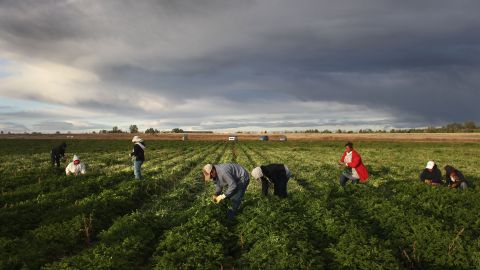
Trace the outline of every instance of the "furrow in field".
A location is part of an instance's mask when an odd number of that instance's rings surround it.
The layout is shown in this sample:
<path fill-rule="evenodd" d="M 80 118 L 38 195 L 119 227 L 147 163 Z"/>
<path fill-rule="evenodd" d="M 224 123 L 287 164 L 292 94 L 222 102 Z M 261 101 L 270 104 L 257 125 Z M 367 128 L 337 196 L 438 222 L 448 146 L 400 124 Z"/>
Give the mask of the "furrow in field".
<path fill-rule="evenodd" d="M 141 265 L 147 264 L 154 250 L 155 244 L 165 231 L 172 227 L 177 226 L 186 219 L 185 210 L 189 209 L 198 197 L 198 193 L 202 191 L 205 187 L 199 178 L 203 164 L 203 159 L 199 159 L 197 163 L 193 165 L 185 176 L 179 176 L 176 187 L 168 193 L 159 194 L 151 203 L 132 213 L 124 216 L 115 221 L 109 229 L 102 232 L 99 236 L 99 242 L 92 248 L 84 251 L 74 256 L 66 258 L 47 267 L 47 269 L 55 269 L 67 267 L 85 267 L 90 265 L 92 267 L 99 267 L 96 264 L 92 265 L 91 256 L 96 256 L 98 261 L 102 261 L 103 265 L 108 268 L 114 269 L 123 268 L 137 268 Z M 203 153 L 209 153 L 215 162 L 225 153 L 226 145 L 217 148 Z"/>

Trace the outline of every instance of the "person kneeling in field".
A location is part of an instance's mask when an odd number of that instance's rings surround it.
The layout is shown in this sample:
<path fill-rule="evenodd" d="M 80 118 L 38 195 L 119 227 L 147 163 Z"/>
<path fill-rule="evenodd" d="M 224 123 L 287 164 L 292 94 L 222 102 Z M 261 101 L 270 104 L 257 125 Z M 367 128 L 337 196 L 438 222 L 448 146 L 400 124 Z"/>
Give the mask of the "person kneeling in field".
<path fill-rule="evenodd" d="M 448 165 L 447 164 L 444 168 L 446 172 L 445 178 L 446 182 L 450 188 L 455 188 L 466 189 L 468 186 L 465 179 L 464 175 L 457 169 L 452 166 Z"/>
<path fill-rule="evenodd" d="M 428 161 L 426 166 L 425 168 L 420 175 L 420 181 L 421 181 L 427 184 L 436 186 L 441 184 L 441 176 L 442 178 L 441 172 L 438 168 L 434 161 Z"/>
<path fill-rule="evenodd" d="M 84 163 L 82 163 L 77 155 L 74 155 L 73 160 L 71 163 L 69 163 L 65 170 L 67 176 L 68 175 L 73 174 L 76 176 L 79 174 L 83 174 L 82 175 L 86 174 L 86 169 Z"/>
<path fill-rule="evenodd" d="M 287 197 L 287 183 L 291 175 L 289 169 L 283 164 L 271 164 L 269 165 L 261 166 L 254 168 L 251 174 L 256 180 L 260 179 L 262 183 L 262 193 L 265 197 L 268 193 L 269 184 L 274 184 L 274 194 L 282 198 Z"/>
<path fill-rule="evenodd" d="M 345 169 L 339 179 L 340 185 L 345 186 L 349 179 L 353 184 L 357 184 L 360 180 L 362 183 L 367 181 L 368 177 L 368 172 L 362 161 L 361 156 L 353 148 L 353 143 L 349 142 L 345 144 L 345 150 L 341 157 L 339 161 L 339 165 L 345 168 Z"/>
<path fill-rule="evenodd" d="M 247 188 L 250 180 L 248 171 L 237 163 L 229 163 L 227 164 L 215 164 L 217 165 L 208 164 L 203 167 L 203 173 L 205 182 L 213 181 L 216 187 L 215 193 L 212 198 L 215 203 L 218 203 L 227 198 L 231 200 L 233 208 L 228 210 L 227 214 L 229 218 L 233 218 L 237 213 Z M 222 192 L 225 187 L 226 191 L 223 194 Z"/>

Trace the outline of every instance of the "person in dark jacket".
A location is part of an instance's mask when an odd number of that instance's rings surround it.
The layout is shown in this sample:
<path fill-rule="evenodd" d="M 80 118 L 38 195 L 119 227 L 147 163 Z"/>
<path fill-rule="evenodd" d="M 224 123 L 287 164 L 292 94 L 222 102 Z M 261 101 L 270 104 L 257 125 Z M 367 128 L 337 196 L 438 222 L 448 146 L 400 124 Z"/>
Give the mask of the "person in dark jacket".
<path fill-rule="evenodd" d="M 211 197 L 215 203 L 218 203 L 226 198 L 231 200 L 232 204 L 232 209 L 228 209 L 227 216 L 232 219 L 237 213 L 247 188 L 250 180 L 248 171 L 237 163 L 228 163 L 226 164 L 215 164 L 217 165 L 208 164 L 204 166 L 202 171 L 206 182 L 213 181 L 216 187 L 215 194 Z"/>
<path fill-rule="evenodd" d="M 466 189 L 468 186 L 465 179 L 464 175 L 457 169 L 452 166 L 448 165 L 447 164 L 444 168 L 446 172 L 445 174 L 445 178 L 446 182 L 450 188 L 455 188 Z"/>
<path fill-rule="evenodd" d="M 59 146 L 52 149 L 51 152 L 51 159 L 52 167 L 55 163 L 56 167 L 60 167 L 60 161 L 61 159 L 65 159 L 65 154 L 66 148 L 67 146 L 65 142 L 62 142 Z"/>
<path fill-rule="evenodd" d="M 420 175 L 420 181 L 432 185 L 439 185 L 442 183 L 441 180 L 441 176 L 442 178 L 441 172 L 438 168 L 434 161 L 428 161 L 426 167 L 422 172 Z"/>
<path fill-rule="evenodd" d="M 291 175 L 289 169 L 283 164 L 268 164 L 270 165 L 260 166 L 253 169 L 251 175 L 256 179 L 260 179 L 262 183 L 262 193 L 265 197 L 268 193 L 269 184 L 273 184 L 274 188 L 274 195 L 278 196 L 281 198 L 287 197 L 287 183 Z"/>
<path fill-rule="evenodd" d="M 145 161 L 144 152 L 145 148 L 146 148 L 144 140 L 142 139 L 138 136 L 134 136 L 132 140 L 134 144 L 134 146 L 133 150 L 130 155 L 132 158 L 134 170 L 135 179 L 137 180 L 141 180 L 142 176 L 141 175 L 141 167 L 144 161 Z"/>

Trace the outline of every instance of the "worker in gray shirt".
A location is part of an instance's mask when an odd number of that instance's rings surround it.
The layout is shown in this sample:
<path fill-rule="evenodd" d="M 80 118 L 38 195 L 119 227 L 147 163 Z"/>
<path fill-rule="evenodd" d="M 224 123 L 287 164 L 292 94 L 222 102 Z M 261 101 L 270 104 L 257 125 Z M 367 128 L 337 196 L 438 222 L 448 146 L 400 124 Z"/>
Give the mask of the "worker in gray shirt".
<path fill-rule="evenodd" d="M 215 193 L 213 196 L 213 202 L 218 203 L 226 198 L 230 199 L 232 203 L 232 209 L 229 209 L 227 214 L 229 218 L 233 218 L 238 211 L 242 200 L 249 183 L 249 174 L 247 170 L 238 164 L 234 163 L 229 163 L 225 164 L 215 164 L 217 165 L 208 164 L 203 167 L 203 172 L 206 182 L 213 181 L 216 187 Z"/>

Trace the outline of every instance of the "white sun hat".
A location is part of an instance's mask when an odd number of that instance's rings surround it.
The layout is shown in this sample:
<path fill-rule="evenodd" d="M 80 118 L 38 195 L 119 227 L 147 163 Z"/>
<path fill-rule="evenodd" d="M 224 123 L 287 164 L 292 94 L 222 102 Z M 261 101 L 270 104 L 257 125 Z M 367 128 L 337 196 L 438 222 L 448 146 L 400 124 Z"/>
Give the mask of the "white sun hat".
<path fill-rule="evenodd" d="M 428 169 L 433 169 L 433 168 L 435 165 L 434 161 L 428 161 L 426 167 Z"/>
<path fill-rule="evenodd" d="M 132 140 L 133 143 L 143 142 L 143 138 L 142 140 L 139 136 L 134 136 Z"/>
<path fill-rule="evenodd" d="M 259 178 L 263 177 L 263 173 L 260 167 L 257 167 L 253 169 L 251 173 L 254 178 L 257 179 L 261 179 Z"/>

